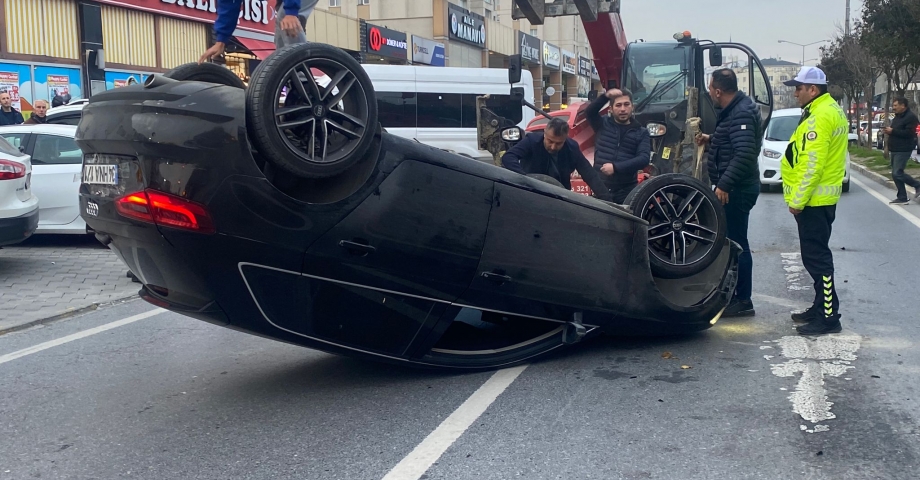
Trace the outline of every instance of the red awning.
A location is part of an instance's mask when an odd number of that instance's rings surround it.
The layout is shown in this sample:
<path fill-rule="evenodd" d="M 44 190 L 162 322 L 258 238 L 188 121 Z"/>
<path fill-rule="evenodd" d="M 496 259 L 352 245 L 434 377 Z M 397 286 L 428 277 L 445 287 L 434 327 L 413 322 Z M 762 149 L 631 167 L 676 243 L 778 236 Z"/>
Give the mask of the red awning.
<path fill-rule="evenodd" d="M 244 37 L 236 36 L 235 39 L 253 53 L 257 57 L 262 60 L 275 51 L 276 48 L 274 43 Z"/>

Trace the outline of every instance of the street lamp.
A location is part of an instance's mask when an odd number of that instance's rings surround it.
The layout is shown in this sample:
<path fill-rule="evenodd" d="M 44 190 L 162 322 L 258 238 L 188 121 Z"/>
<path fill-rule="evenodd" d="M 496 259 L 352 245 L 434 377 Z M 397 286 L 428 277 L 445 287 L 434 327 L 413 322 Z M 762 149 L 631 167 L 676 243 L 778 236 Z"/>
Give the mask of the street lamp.
<path fill-rule="evenodd" d="M 805 66 L 805 47 L 825 42 L 829 40 L 822 40 L 803 45 L 798 43 L 784 40 L 779 40 L 778 43 L 787 43 L 803 47 L 802 48 L 802 66 Z"/>

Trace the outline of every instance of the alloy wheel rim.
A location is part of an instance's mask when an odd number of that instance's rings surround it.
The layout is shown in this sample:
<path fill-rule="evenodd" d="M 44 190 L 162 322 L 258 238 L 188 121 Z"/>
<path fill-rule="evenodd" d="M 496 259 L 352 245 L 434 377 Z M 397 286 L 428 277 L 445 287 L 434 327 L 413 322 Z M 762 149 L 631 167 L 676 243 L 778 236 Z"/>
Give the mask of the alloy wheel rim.
<path fill-rule="evenodd" d="M 675 266 L 691 265 L 702 260 L 715 246 L 715 242 L 718 236 L 718 219 L 714 205 L 705 194 L 692 186 L 672 185 L 659 189 L 648 201 L 644 210 L 644 219 L 649 222 L 648 233 L 649 252 L 662 262 Z"/>

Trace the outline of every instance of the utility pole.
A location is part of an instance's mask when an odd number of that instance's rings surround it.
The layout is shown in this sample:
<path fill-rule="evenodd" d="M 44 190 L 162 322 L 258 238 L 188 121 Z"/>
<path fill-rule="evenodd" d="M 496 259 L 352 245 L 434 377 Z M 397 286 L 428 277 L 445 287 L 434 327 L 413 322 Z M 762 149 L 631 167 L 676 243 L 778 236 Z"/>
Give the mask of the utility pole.
<path fill-rule="evenodd" d="M 850 5 L 850 0 L 846 0 L 846 14 L 845 19 L 846 17 L 845 24 L 845 35 L 848 36 L 850 35 L 851 24 L 850 21 L 851 10 Z"/>

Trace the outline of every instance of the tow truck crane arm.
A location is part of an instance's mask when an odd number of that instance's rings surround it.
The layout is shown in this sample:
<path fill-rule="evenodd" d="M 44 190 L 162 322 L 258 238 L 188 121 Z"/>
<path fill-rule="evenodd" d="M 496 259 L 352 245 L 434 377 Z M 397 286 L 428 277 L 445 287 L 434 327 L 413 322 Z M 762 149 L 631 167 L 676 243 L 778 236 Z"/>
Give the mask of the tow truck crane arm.
<path fill-rule="evenodd" d="M 512 18 L 517 19 L 526 18 L 532 24 L 539 25 L 544 23 L 545 17 L 572 15 L 579 15 L 583 23 L 602 85 L 607 89 L 618 85 L 623 66 L 624 54 L 628 43 L 620 14 L 620 0 L 607 1 L 597 0 L 556 0 L 549 4 L 542 0 L 514 0 Z"/>

